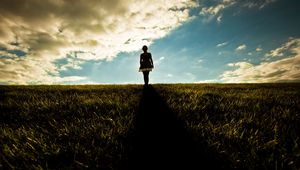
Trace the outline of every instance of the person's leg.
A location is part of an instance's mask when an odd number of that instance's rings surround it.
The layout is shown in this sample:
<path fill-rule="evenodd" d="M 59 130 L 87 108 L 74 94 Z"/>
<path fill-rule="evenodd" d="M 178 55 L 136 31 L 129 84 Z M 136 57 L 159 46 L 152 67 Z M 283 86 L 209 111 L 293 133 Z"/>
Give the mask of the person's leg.
<path fill-rule="evenodd" d="M 148 85 L 149 79 L 149 71 L 144 71 L 143 73 L 144 77 L 144 81 L 145 85 Z"/>
<path fill-rule="evenodd" d="M 148 85 L 149 79 L 149 71 L 147 71 L 146 74 L 146 85 Z"/>

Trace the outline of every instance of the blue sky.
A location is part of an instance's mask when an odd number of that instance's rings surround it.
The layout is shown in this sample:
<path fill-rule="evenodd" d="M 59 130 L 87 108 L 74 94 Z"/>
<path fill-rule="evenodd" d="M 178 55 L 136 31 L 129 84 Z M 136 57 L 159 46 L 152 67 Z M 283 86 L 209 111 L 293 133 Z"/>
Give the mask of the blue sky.
<path fill-rule="evenodd" d="M 155 68 L 150 74 L 150 83 L 208 83 L 212 82 L 227 83 L 287 82 L 300 82 L 300 17 L 298 9 L 300 2 L 296 0 L 263 0 L 259 1 L 225 0 L 207 0 L 191 1 L 187 0 L 165 1 L 153 1 L 125 2 L 121 1 L 114 2 L 120 5 L 102 4 L 87 4 L 75 6 L 73 10 L 77 10 L 79 14 L 74 14 L 70 11 L 60 12 L 73 4 L 54 4 L 50 1 L 43 4 L 32 2 L 32 7 L 37 6 L 42 7 L 50 4 L 48 11 L 44 12 L 36 9 L 29 14 L 22 10 L 22 4 L 12 1 L 6 3 L 16 3 L 9 6 L 3 1 L 0 20 L 6 25 L 0 29 L 0 84 L 122 84 L 143 83 L 142 74 L 138 71 L 141 48 L 144 44 L 149 45 L 149 50 L 152 54 Z M 91 15 L 86 14 L 92 7 L 99 5 Z M 17 17 L 22 15 L 21 19 L 13 20 Z M 108 11 L 103 14 L 97 11 Z"/>

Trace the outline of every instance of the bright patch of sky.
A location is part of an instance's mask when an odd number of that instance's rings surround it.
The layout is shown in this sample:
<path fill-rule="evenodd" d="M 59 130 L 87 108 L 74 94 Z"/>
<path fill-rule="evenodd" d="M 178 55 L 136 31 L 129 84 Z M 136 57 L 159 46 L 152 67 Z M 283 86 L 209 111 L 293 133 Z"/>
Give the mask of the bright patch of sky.
<path fill-rule="evenodd" d="M 259 1 L 243 0 L 201 0 L 197 1 L 189 0 L 144 1 L 126 0 L 118 0 L 103 2 L 88 2 L 76 1 L 71 4 L 61 0 L 53 1 L 48 0 L 41 2 L 28 0 L 29 8 L 27 13 L 23 7 L 25 5 L 16 0 L 2 0 L 0 6 L 0 84 L 122 84 L 143 83 L 142 73 L 138 72 L 139 64 L 139 57 L 143 45 L 148 45 L 154 61 L 154 69 L 150 74 L 150 83 L 190 83 L 231 82 L 235 83 L 252 82 L 300 82 L 300 16 L 298 12 L 299 0 L 263 0 Z"/>

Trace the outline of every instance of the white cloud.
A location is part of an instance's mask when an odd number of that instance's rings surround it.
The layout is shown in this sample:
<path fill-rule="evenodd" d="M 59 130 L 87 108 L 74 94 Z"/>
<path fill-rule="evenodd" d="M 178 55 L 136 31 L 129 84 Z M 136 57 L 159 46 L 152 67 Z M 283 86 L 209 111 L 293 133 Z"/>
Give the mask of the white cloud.
<path fill-rule="evenodd" d="M 80 66 L 83 62 L 84 64 L 84 61 L 74 58 L 72 59 L 68 58 L 68 63 L 60 66 L 59 68 L 58 66 L 60 72 L 61 71 L 65 71 L 71 69 L 81 70 L 83 68 Z"/>
<path fill-rule="evenodd" d="M 68 82 L 73 81 L 77 81 L 86 79 L 86 77 L 74 76 L 60 77 L 58 71 L 56 67 L 53 63 L 46 61 L 41 62 L 38 58 L 37 60 L 30 58 L 9 59 L 5 58 L 7 59 L 1 59 L 0 62 L 0 71 L 1 69 L 0 76 L 0 82 L 2 83 L 17 84 L 56 84 Z M 48 76 L 50 72 L 51 76 Z"/>
<path fill-rule="evenodd" d="M 195 68 L 198 69 L 203 67 L 203 59 L 197 59 L 199 60 L 195 60 L 195 61 L 191 66 L 191 68 Z"/>
<path fill-rule="evenodd" d="M 3 56 L 4 57 L 13 59 L 14 58 L 18 58 L 18 56 L 16 54 L 8 52 L 9 51 L 0 51 L 0 57 Z"/>
<path fill-rule="evenodd" d="M 262 51 L 262 48 L 258 47 L 257 49 L 256 47 L 256 52 L 258 52 Z"/>
<path fill-rule="evenodd" d="M 204 22 L 209 22 L 215 18 L 220 12 L 226 8 L 231 6 L 235 4 L 237 2 L 234 0 L 222 0 L 222 1 L 214 6 L 207 7 L 203 7 L 200 12 L 199 14 L 205 17 L 204 20 Z M 217 22 L 221 22 L 222 16 L 223 15 L 219 15 L 217 18 Z"/>
<path fill-rule="evenodd" d="M 200 15 L 214 15 L 214 16 L 218 14 L 219 12 L 228 7 L 236 3 L 236 1 L 234 0 L 222 0 L 220 3 L 214 6 L 208 7 L 203 7 L 200 12 Z"/>
<path fill-rule="evenodd" d="M 219 2 L 214 5 L 207 7 L 202 7 L 199 13 L 200 15 L 205 17 L 203 21 L 205 22 L 209 22 L 216 18 L 216 20 L 219 24 L 220 23 L 223 16 L 222 15 L 222 11 L 234 5 L 238 7 L 239 8 L 256 8 L 261 9 L 270 4 L 277 1 L 278 0 L 261 0 L 257 1 L 249 0 L 220 0 Z M 217 18 L 215 17 L 218 16 Z"/>
<path fill-rule="evenodd" d="M 269 52 L 265 54 L 265 57 L 280 57 L 284 56 L 284 53 L 289 49 L 298 45 L 299 41 L 298 43 L 298 39 L 289 39 L 291 40 L 285 43 L 285 44 L 280 47 L 276 49 L 272 50 Z"/>
<path fill-rule="evenodd" d="M 218 83 L 221 81 L 216 79 L 212 79 L 210 80 L 202 80 L 194 82 L 195 83 Z"/>
<path fill-rule="evenodd" d="M 112 60 L 119 52 L 129 52 L 139 50 L 143 44 L 149 45 L 156 39 L 162 38 L 175 28 L 179 26 L 183 23 L 191 19 L 189 15 L 189 9 L 196 7 L 197 3 L 192 0 L 147 0 L 143 1 L 131 0 L 91 1 L 84 1 L 76 0 L 72 1 L 54 0 L 46 0 L 42 1 L 30 0 L 25 1 L 11 0 L 1 0 L 0 5 L 0 47 L 8 50 L 12 49 L 17 50 L 21 50 L 27 54 L 21 59 L 17 59 L 10 60 L 1 58 L 0 62 L 5 65 L 0 65 L 0 72 L 9 72 L 11 68 L 22 68 L 22 72 L 11 71 L 9 74 L 0 74 L 0 82 L 12 82 L 18 84 L 25 84 L 33 82 L 44 83 L 61 81 L 63 79 L 72 80 L 69 78 L 59 77 L 59 67 L 53 63 L 59 59 L 63 59 L 72 52 L 80 52 L 77 57 L 82 60 Z M 10 54 L 10 58 L 17 57 Z M 70 68 L 68 64 L 65 69 Z"/>
<path fill-rule="evenodd" d="M 219 15 L 217 18 L 217 22 L 220 23 L 221 23 L 222 19 L 222 15 Z"/>
<path fill-rule="evenodd" d="M 241 51 L 246 49 L 248 47 L 244 44 L 241 45 L 236 48 L 236 51 Z"/>
<path fill-rule="evenodd" d="M 165 61 L 165 57 L 164 56 L 160 57 L 158 60 L 154 60 L 154 66 L 156 66 L 162 63 L 163 61 L 164 59 Z"/>
<path fill-rule="evenodd" d="M 160 60 L 164 60 L 166 58 L 163 56 L 158 59 Z"/>
<path fill-rule="evenodd" d="M 270 4 L 271 3 L 278 1 L 276 0 L 261 0 L 257 1 L 247 0 L 249 1 L 245 1 L 243 5 L 244 6 L 250 8 L 257 8 L 261 9 Z"/>
<path fill-rule="evenodd" d="M 227 42 L 222 42 L 224 43 L 217 44 L 216 47 L 222 47 L 227 45 L 229 43 Z"/>
<path fill-rule="evenodd" d="M 172 78 L 173 76 L 173 74 L 167 74 L 167 77 Z"/>
<path fill-rule="evenodd" d="M 230 66 L 233 67 L 238 67 L 231 71 L 225 71 L 221 76 L 221 80 L 225 82 L 236 83 L 242 83 L 249 82 L 253 83 L 272 82 L 300 82 L 300 39 L 290 39 L 287 43 L 283 44 L 279 49 L 283 49 L 291 53 L 291 55 L 286 57 L 286 58 L 268 62 L 263 62 L 257 65 L 254 65 L 248 62 L 241 62 L 227 64 Z M 281 52 L 284 54 L 284 51 Z"/>

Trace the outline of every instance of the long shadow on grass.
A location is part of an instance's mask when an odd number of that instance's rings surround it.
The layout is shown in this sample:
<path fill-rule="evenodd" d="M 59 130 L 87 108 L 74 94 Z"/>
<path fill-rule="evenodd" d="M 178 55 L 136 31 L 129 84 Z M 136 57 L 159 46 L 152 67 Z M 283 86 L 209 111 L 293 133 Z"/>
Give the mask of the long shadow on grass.
<path fill-rule="evenodd" d="M 139 112 L 136 119 L 136 131 L 132 141 L 133 149 L 129 157 L 129 169 L 208 169 L 223 169 L 227 166 L 222 162 L 212 157 L 205 146 L 199 145 L 199 142 L 195 143 L 192 139 L 191 135 L 185 129 L 182 121 L 178 120 L 152 86 L 148 86 L 143 89 L 143 95 L 140 103 Z"/>

